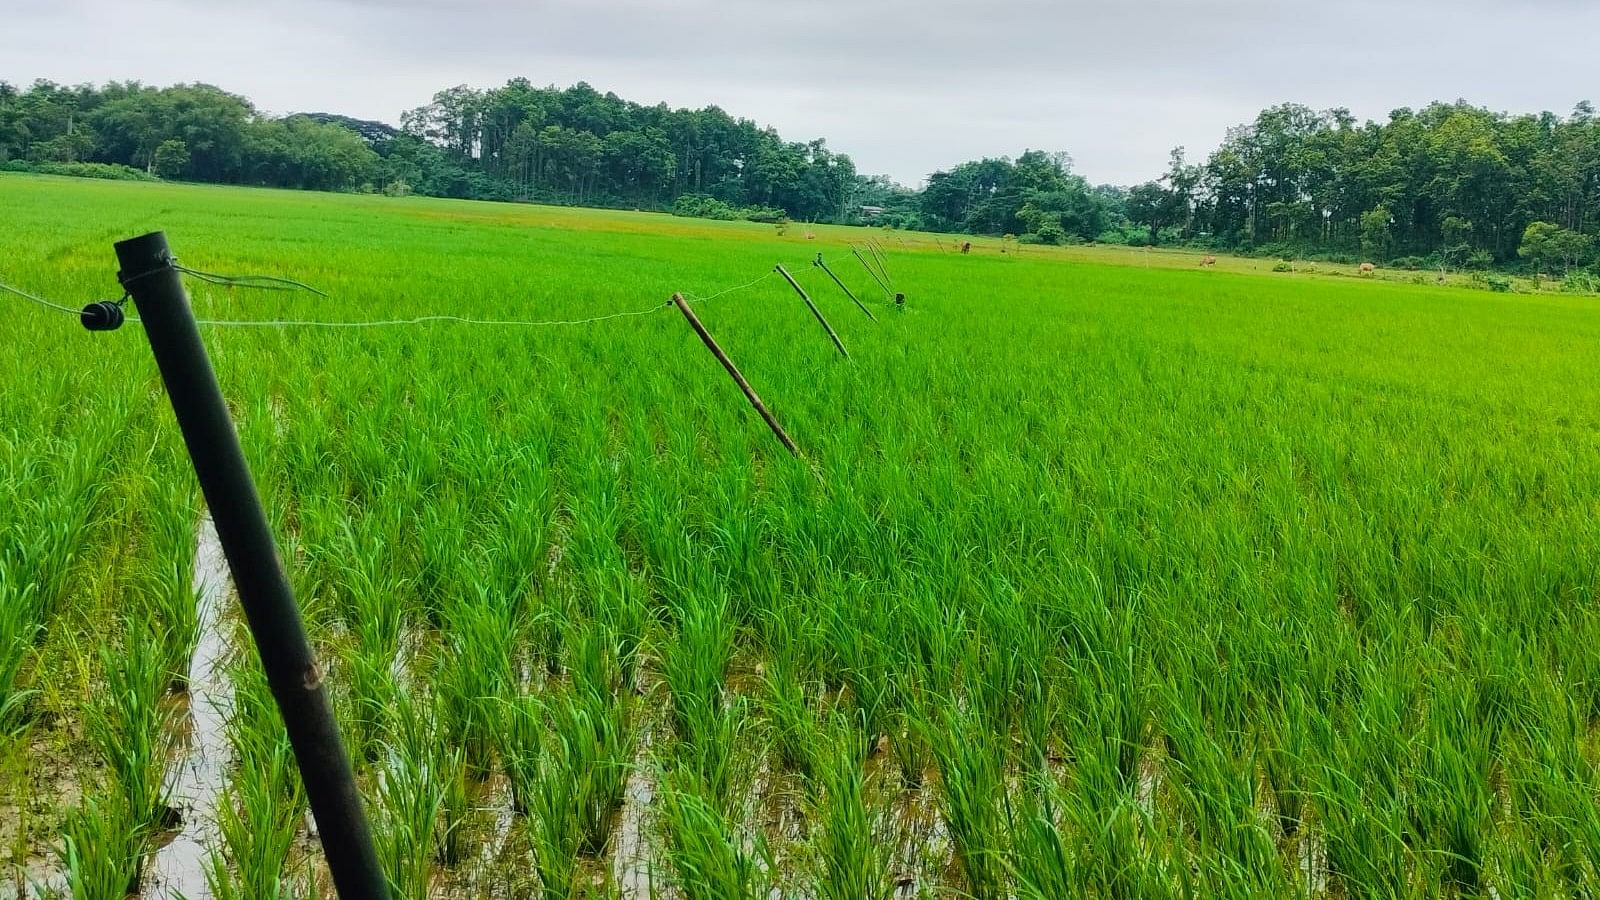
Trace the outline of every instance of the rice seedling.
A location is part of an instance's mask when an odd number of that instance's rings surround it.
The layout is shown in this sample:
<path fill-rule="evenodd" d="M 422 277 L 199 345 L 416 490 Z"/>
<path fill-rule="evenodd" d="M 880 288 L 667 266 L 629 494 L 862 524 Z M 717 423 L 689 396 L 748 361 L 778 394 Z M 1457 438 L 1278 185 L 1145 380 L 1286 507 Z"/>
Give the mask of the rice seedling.
<path fill-rule="evenodd" d="M 278 725 L 277 711 L 259 668 L 241 668 L 234 671 L 234 710 L 227 726 L 236 766 L 219 804 L 217 825 L 220 844 L 207 859 L 206 880 L 211 893 L 220 900 L 290 900 L 295 897 L 293 853 L 307 804 L 288 738 Z"/>
<path fill-rule="evenodd" d="M 573 897 L 579 856 L 598 857 L 605 849 L 622 799 L 623 789 L 631 762 L 635 732 L 628 718 L 627 707 L 613 699 L 619 695 L 597 693 L 590 686 L 579 685 L 562 690 L 542 702 L 526 696 L 507 704 L 505 756 L 517 808 L 528 818 L 529 835 L 544 897 Z"/>
<path fill-rule="evenodd" d="M 138 622 L 124 622 L 125 636 L 121 650 L 107 646 L 99 649 L 99 659 L 105 678 L 105 688 L 87 712 L 86 724 L 89 735 L 106 766 L 113 788 L 124 798 L 124 811 L 135 833 L 143 835 L 175 826 L 175 812 L 166 804 L 165 773 L 173 742 L 172 715 L 161 699 L 170 681 L 170 672 L 164 666 L 160 641 Z"/>
<path fill-rule="evenodd" d="M 149 621 L 158 624 L 161 638 L 160 664 L 174 690 L 186 690 L 190 661 L 200 637 L 199 604 L 194 582 L 196 535 L 196 508 L 193 483 L 187 479 L 152 480 L 147 497 L 150 522 L 145 530 L 152 545 L 148 564 L 151 570 L 142 581 L 143 601 Z"/>
<path fill-rule="evenodd" d="M 762 674 L 762 691 L 759 708 L 768 729 L 779 765 L 808 778 L 814 774 L 821 735 L 806 688 L 800 683 L 797 675 L 790 669 L 791 663 L 774 661 L 773 665 Z"/>
<path fill-rule="evenodd" d="M 499 702 L 513 689 L 516 680 L 513 664 L 518 629 L 513 610 L 503 599 L 484 593 L 471 600 L 459 600 L 449 603 L 447 639 L 448 645 L 433 676 L 440 703 L 441 725 L 452 744 L 463 748 L 467 767 L 480 781 L 492 769 L 496 712 Z"/>
<path fill-rule="evenodd" d="M 752 848 L 714 801 L 702 796 L 697 776 L 690 775 L 690 786 L 678 787 L 670 774 L 662 798 L 662 828 L 666 835 L 666 858 L 672 873 L 671 886 L 688 900 L 755 900 L 769 896 L 774 866 L 764 839 L 757 835 Z"/>
<path fill-rule="evenodd" d="M 951 835 L 965 881 L 965 892 L 977 899 L 1007 897 L 1009 885 L 1005 864 L 1007 845 L 1003 801 L 1007 794 L 1002 764 L 1003 752 L 995 746 L 996 738 L 978 713 L 945 707 L 941 719 L 921 723 L 939 769 L 941 787 L 940 808 Z"/>
<path fill-rule="evenodd" d="M 25 727 L 26 705 L 35 692 L 22 686 L 21 675 L 32 650 L 39 625 L 29 620 L 27 599 L 22 590 L 8 591 L 4 583 L 6 575 L 0 572 L 0 737 L 13 737 Z"/>
<path fill-rule="evenodd" d="M 889 825 L 884 815 L 868 806 L 862 765 L 868 752 L 863 735 L 846 721 L 838 731 L 819 741 L 825 745 L 818 750 L 817 787 L 813 816 L 817 824 L 813 840 L 820 865 L 816 880 L 816 894 L 826 900 L 887 900 L 895 894 L 895 881 L 890 872 L 887 849 L 892 845 L 886 835 Z"/>
<path fill-rule="evenodd" d="M 136 824 L 129 810 L 123 807 L 120 795 L 114 791 L 109 798 L 88 799 L 68 815 L 56 851 L 66 877 L 66 884 L 72 898 L 121 898 L 137 893 L 148 848 L 146 830 Z"/>
<path fill-rule="evenodd" d="M 435 868 L 435 843 L 451 772 L 439 769 L 439 753 L 434 751 L 437 726 L 429 712 L 402 694 L 396 707 L 378 787 L 376 836 L 379 856 L 387 875 L 392 896 L 405 900 L 428 900 Z"/>
<path fill-rule="evenodd" d="M 748 703 L 743 697 L 726 697 L 725 681 L 733 649 L 734 631 L 727 617 L 727 597 L 695 595 L 683 599 L 677 638 L 663 646 L 661 664 L 671 698 L 670 715 L 677 739 L 671 753 L 684 775 L 698 778 L 702 794 L 726 811 L 732 809 L 749 772 L 737 750 L 742 737 L 748 734 Z"/>

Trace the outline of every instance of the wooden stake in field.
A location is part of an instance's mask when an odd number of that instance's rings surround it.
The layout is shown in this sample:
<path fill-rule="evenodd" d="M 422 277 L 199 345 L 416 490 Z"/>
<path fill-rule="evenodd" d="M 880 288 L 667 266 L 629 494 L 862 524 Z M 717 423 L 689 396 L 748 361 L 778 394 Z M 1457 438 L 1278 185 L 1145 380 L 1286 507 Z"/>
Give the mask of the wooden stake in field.
<path fill-rule="evenodd" d="M 780 264 L 774 268 L 796 291 L 822 326 L 842 356 L 848 358 L 849 354 L 839 337 L 809 296 L 785 269 Z"/>
<path fill-rule="evenodd" d="M 700 321 L 685 298 L 676 292 L 671 299 L 696 333 L 714 356 L 718 360 L 774 434 L 790 453 L 798 458 L 802 456 L 797 447 L 734 364 L 716 342 Z"/>
<path fill-rule="evenodd" d="M 867 261 L 862 255 L 857 247 L 851 246 L 852 253 L 863 266 L 879 284 L 887 296 L 892 296 L 894 292 L 879 274 Z"/>
<path fill-rule="evenodd" d="M 874 241 L 869 241 L 868 246 L 875 258 L 879 269 L 886 279 L 892 283 L 892 278 L 889 274 L 883 252 L 880 246 Z"/>
<path fill-rule="evenodd" d="M 820 252 L 812 264 L 817 267 L 822 269 L 861 310 L 873 321 L 877 321 L 875 316 L 838 277 L 826 264 Z"/>

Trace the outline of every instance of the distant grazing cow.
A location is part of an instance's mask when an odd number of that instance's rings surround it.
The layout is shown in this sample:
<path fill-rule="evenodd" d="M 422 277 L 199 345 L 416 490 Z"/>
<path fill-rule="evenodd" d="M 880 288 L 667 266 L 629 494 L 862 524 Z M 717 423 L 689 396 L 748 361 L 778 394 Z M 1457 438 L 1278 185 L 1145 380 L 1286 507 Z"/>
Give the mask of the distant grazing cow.
<path fill-rule="evenodd" d="M 1374 274 L 1376 268 L 1374 264 L 1370 263 L 1361 263 L 1359 270 L 1360 274 L 1364 276 L 1369 276 Z"/>
<path fill-rule="evenodd" d="M 1204 257 L 1200 263 L 1200 267 L 1211 267 L 1215 265 L 1218 259 L 1214 256 L 1208 255 Z"/>
<path fill-rule="evenodd" d="M 961 245 L 961 253 L 966 254 L 970 252 L 972 246 L 970 241 L 964 241 Z"/>

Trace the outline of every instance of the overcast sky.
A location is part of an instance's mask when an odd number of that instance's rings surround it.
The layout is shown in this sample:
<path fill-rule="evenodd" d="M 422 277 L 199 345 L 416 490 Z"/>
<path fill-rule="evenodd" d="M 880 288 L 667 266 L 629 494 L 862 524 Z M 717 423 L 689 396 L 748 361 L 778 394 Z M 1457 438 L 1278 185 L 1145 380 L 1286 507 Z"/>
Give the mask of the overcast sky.
<path fill-rule="evenodd" d="M 1579 99 L 1600 99 L 1600 1 L 1580 0 L 978 0 L 571 0 L 565 3 L 504 0 L 119 0 L 4 0 L 0 5 L 0 79 L 23 85 L 38 77 L 69 83 L 131 78 L 154 84 L 202 80 L 248 96 L 266 112 L 329 111 L 398 123 L 400 113 L 452 85 L 494 86 L 515 75 L 564 86 L 580 80 L 636 101 L 696 107 L 710 104 L 775 127 L 790 141 L 821 137 L 856 160 L 859 169 L 916 185 L 932 170 L 986 155 L 1015 155 L 1028 148 L 1067 151 L 1092 181 L 1128 184 L 1158 176 L 1173 145 L 1203 158 L 1230 125 L 1250 120 L 1261 107 L 1290 99 L 1319 108 L 1345 105 L 1361 118 L 1382 118 L 1393 108 L 1461 98 L 1499 110 L 1568 112 Z"/>

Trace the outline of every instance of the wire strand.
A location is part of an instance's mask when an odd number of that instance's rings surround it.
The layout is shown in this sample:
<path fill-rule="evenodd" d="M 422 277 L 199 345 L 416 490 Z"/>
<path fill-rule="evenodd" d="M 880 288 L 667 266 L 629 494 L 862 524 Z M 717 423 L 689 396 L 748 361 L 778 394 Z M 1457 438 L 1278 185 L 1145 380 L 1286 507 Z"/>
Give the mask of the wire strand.
<path fill-rule="evenodd" d="M 775 270 L 767 273 L 747 283 L 734 287 L 726 289 L 706 297 L 701 297 L 691 292 L 684 292 L 684 296 L 689 300 L 700 303 L 705 303 L 726 295 L 751 288 L 773 277 L 777 274 Z"/>
<path fill-rule="evenodd" d="M 343 321 L 283 320 L 250 321 L 244 320 L 197 320 L 196 325 L 218 327 L 302 327 L 347 328 L 402 326 L 427 324 L 439 322 L 472 325 L 516 327 L 549 327 L 586 325 L 616 319 L 649 315 L 667 308 L 670 302 L 643 309 L 573 320 L 498 320 L 476 319 L 452 315 L 428 315 L 408 319 Z M 130 318 L 133 323 L 139 320 Z"/>
<path fill-rule="evenodd" d="M 552 327 L 581 326 L 619 319 L 647 316 L 672 306 L 670 301 L 646 308 L 570 320 L 516 320 L 482 319 L 446 314 L 434 314 L 401 319 L 332 321 L 312 320 L 259 320 L 197 319 L 195 324 L 206 327 L 339 328 L 397 327 L 439 323 L 507 327 Z M 327 297 L 323 292 L 304 284 L 270 276 L 218 276 L 174 265 L 177 270 L 213 284 L 285 290 L 303 289 Z M 704 296 L 685 291 L 684 296 L 700 304 L 752 288 L 777 275 L 774 269 L 748 282 Z M 59 304 L 0 282 L 0 289 L 44 307 L 77 317 L 81 314 L 78 309 Z M 258 280 L 281 283 L 277 285 L 246 284 Z M 134 324 L 142 324 L 138 317 L 129 315 L 125 321 Z"/>
<path fill-rule="evenodd" d="M 0 289 L 21 297 L 41 306 L 68 314 L 76 317 L 80 315 L 80 310 L 61 305 L 0 282 Z"/>
<path fill-rule="evenodd" d="M 265 275 L 228 275 L 206 272 L 179 265 L 174 261 L 171 268 L 211 284 L 226 287 L 237 287 L 260 290 L 292 291 L 299 290 L 309 292 L 322 297 L 329 297 L 326 292 L 296 280 Z"/>

